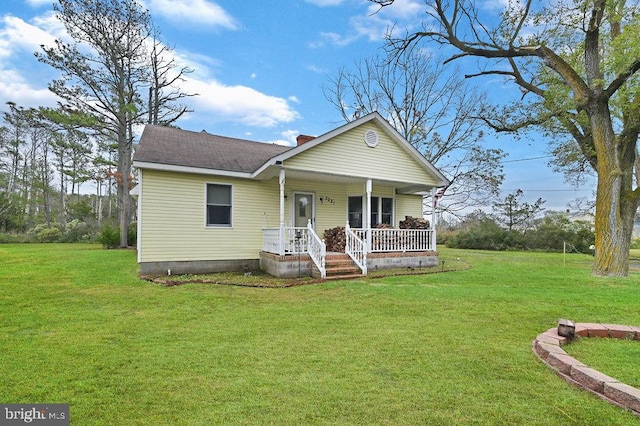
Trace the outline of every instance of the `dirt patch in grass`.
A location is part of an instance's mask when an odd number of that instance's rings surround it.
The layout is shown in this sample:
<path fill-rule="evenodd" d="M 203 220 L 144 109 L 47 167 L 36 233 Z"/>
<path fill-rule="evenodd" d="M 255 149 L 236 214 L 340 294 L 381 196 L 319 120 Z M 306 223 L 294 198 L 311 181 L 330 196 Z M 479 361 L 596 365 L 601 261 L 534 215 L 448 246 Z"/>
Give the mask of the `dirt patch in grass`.
<path fill-rule="evenodd" d="M 285 279 L 275 277 L 260 271 L 253 271 L 250 273 L 236 273 L 232 272 L 205 274 L 194 274 L 163 276 L 141 276 L 142 279 L 168 287 L 177 286 L 188 284 L 211 284 L 267 288 L 283 288 L 316 283 L 324 281 L 309 277 L 305 277 Z"/>

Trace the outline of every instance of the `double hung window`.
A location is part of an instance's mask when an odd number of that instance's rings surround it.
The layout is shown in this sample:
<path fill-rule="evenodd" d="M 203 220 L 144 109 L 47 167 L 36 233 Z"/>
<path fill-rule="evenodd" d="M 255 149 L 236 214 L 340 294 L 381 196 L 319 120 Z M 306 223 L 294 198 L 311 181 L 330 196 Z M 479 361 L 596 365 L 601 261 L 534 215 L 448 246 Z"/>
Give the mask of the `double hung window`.
<path fill-rule="evenodd" d="M 350 227 L 355 228 L 362 228 L 364 224 L 363 223 L 363 200 L 361 196 L 356 197 L 348 197 L 348 222 Z"/>
<path fill-rule="evenodd" d="M 232 189 L 231 185 L 215 184 L 207 184 L 206 205 L 206 226 L 232 226 Z"/>

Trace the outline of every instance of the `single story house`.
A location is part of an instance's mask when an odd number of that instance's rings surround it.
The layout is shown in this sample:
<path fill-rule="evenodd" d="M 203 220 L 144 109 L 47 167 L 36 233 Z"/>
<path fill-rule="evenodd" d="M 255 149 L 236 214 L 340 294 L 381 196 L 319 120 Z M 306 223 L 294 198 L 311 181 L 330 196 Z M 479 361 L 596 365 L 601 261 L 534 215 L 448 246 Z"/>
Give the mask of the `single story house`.
<path fill-rule="evenodd" d="M 141 274 L 173 274 L 261 269 L 273 275 L 283 277 L 310 275 L 321 277 L 357 272 L 365 275 L 370 268 L 434 266 L 438 264 L 435 229 L 398 229 L 399 222 L 407 216 L 422 218 L 424 198 L 448 183 L 447 179 L 377 113 L 372 113 L 317 137 L 299 136 L 296 148 L 151 125 L 146 126 L 135 152 L 133 164 L 138 174 L 138 185 L 133 192 L 138 195 L 138 259 Z M 328 253 L 323 237 L 325 230 L 344 226 L 345 253 Z M 387 224 L 389 229 L 378 229 L 377 224 Z"/>

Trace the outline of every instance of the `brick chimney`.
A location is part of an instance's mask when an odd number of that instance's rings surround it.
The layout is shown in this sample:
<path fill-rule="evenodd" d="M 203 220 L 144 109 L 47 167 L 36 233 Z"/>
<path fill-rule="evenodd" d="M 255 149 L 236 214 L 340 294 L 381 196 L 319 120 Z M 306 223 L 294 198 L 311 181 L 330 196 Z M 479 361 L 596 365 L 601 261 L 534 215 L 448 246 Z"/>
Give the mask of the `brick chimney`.
<path fill-rule="evenodd" d="M 297 146 L 299 146 L 311 140 L 315 139 L 315 137 L 313 136 L 304 135 L 300 134 L 302 135 L 297 136 L 296 140 L 297 144 Z"/>

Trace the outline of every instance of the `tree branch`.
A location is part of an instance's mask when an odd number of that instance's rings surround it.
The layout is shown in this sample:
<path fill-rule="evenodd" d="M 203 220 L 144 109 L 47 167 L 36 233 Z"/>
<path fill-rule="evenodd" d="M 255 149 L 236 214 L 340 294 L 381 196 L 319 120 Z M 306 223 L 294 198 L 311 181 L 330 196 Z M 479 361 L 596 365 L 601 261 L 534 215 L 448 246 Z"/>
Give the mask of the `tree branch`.
<path fill-rule="evenodd" d="M 624 71 L 617 76 L 609 85 L 604 91 L 603 94 L 607 99 L 611 98 L 623 84 L 625 84 L 634 74 L 640 70 L 640 59 L 637 59 Z"/>

